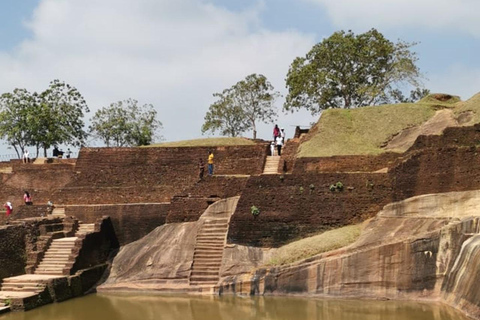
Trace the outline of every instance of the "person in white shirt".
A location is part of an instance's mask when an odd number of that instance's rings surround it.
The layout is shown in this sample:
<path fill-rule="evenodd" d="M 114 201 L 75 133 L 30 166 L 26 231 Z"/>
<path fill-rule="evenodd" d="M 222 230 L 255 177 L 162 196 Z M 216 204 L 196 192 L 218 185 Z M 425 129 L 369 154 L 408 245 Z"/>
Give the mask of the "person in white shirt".
<path fill-rule="evenodd" d="M 282 145 L 286 144 L 285 143 L 285 135 L 284 128 L 281 128 L 280 135 L 282 139 Z"/>
<path fill-rule="evenodd" d="M 27 149 L 24 150 L 23 159 L 23 163 L 29 163 L 29 153 Z"/>
<path fill-rule="evenodd" d="M 279 135 L 276 139 L 276 143 L 277 149 L 278 154 L 276 155 L 281 156 L 281 150 L 283 145 L 283 141 L 281 137 Z"/>

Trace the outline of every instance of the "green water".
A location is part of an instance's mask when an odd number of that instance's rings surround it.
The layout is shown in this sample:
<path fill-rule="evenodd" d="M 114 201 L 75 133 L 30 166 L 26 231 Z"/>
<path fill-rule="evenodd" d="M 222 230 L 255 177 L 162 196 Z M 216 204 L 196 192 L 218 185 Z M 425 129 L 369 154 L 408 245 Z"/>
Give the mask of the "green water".
<path fill-rule="evenodd" d="M 221 297 L 149 296 L 134 296 L 91 295 L 84 297 L 49 305 L 27 312 L 11 313 L 0 316 L 0 320 L 126 320 L 238 320 L 250 319 L 259 320 L 397 320 L 467 320 L 459 312 L 443 305 L 409 302 L 376 301 L 325 300 L 310 298 L 282 297 L 237 297 L 227 296 Z"/>

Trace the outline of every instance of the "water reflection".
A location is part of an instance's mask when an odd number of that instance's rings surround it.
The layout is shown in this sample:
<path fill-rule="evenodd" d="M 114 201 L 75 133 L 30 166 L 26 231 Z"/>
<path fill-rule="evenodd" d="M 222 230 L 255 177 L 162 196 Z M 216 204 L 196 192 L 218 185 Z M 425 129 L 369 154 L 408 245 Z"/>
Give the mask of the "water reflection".
<path fill-rule="evenodd" d="M 376 301 L 325 300 L 310 298 L 282 297 L 240 297 L 226 296 L 222 297 L 214 296 L 203 297 L 165 296 L 98 295 L 89 296 L 47 306 L 24 313 L 11 313 L 0 316 L 0 320 L 50 320 L 54 319 L 71 320 L 158 320 L 231 320 L 235 319 L 270 320 L 366 320 L 464 320 L 468 319 L 455 310 L 442 305 L 407 302 Z"/>

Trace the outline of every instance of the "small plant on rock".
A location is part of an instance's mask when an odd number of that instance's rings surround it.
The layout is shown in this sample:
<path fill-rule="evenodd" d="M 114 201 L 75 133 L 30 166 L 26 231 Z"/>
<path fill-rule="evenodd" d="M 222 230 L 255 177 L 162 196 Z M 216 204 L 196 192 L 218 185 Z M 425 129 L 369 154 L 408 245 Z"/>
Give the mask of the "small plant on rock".
<path fill-rule="evenodd" d="M 254 217 L 258 216 L 260 213 L 260 209 L 257 207 L 253 205 L 252 207 L 251 205 L 251 212 Z"/>
<path fill-rule="evenodd" d="M 332 192 L 336 191 L 336 186 L 333 184 L 329 186 L 329 190 Z"/>
<path fill-rule="evenodd" d="M 337 190 L 342 191 L 344 187 L 343 183 L 339 181 L 339 182 L 336 183 L 336 188 Z"/>
<path fill-rule="evenodd" d="M 315 185 L 314 184 L 310 184 L 309 186 L 309 190 L 310 194 L 314 191 L 315 187 Z"/>
<path fill-rule="evenodd" d="M 299 189 L 300 194 L 303 194 L 304 190 L 305 189 L 301 186 Z"/>
<path fill-rule="evenodd" d="M 284 175 L 280 175 L 279 178 L 281 182 L 283 182 L 285 178 L 285 176 Z"/>

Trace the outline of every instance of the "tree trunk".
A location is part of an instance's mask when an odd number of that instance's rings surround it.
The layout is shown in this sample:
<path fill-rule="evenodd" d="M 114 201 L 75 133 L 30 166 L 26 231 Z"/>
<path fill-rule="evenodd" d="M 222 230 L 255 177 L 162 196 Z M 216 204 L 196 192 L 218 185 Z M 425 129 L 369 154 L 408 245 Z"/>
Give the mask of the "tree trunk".
<path fill-rule="evenodd" d="M 47 158 L 47 148 L 48 147 L 44 146 L 44 157 Z"/>

